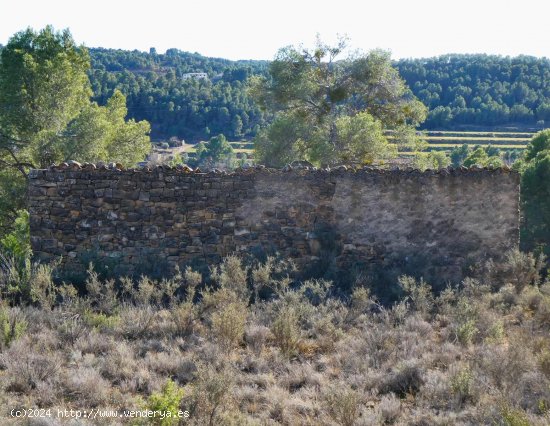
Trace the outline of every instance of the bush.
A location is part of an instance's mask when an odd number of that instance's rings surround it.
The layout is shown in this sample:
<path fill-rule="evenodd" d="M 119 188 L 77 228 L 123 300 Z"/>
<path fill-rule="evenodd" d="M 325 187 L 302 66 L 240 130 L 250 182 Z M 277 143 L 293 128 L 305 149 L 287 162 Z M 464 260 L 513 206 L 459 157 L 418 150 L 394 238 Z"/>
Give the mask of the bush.
<path fill-rule="evenodd" d="M 361 398 L 358 392 L 345 385 L 331 387 L 325 392 L 324 399 L 326 405 L 329 413 L 332 418 L 337 424 L 345 426 L 353 426 L 359 417 L 360 413 Z"/>
<path fill-rule="evenodd" d="M 227 352 L 239 345 L 242 342 L 244 333 L 247 314 L 247 308 L 246 304 L 237 302 L 238 303 L 232 303 L 222 308 L 218 311 L 213 313 L 212 318 L 212 332 L 214 336 L 219 342 L 222 347 Z"/>
<path fill-rule="evenodd" d="M 450 385 L 453 395 L 457 398 L 459 405 L 461 405 L 466 402 L 473 399 L 472 383 L 473 381 L 473 374 L 471 370 L 468 366 L 460 368 L 451 373 Z"/>
<path fill-rule="evenodd" d="M 178 413 L 180 410 L 180 403 L 184 395 L 184 390 L 176 385 L 172 380 L 168 380 L 160 392 L 152 394 L 149 398 L 146 409 L 154 411 L 159 411 L 165 413 L 166 417 L 161 419 L 157 418 L 153 419 L 153 424 L 157 424 L 163 426 L 176 425 L 180 423 L 180 419 L 178 417 Z"/>
<path fill-rule="evenodd" d="M 424 317 L 428 316 L 432 310 L 434 305 L 434 300 L 431 288 L 422 278 L 418 283 L 415 278 L 408 276 L 402 276 L 398 278 L 398 283 L 413 303 L 413 308 Z"/>
<path fill-rule="evenodd" d="M 301 336 L 298 320 L 298 316 L 294 308 L 286 308 L 281 310 L 272 325 L 271 330 L 273 334 L 275 343 L 280 349 L 282 353 L 289 357 L 296 354 Z"/>
<path fill-rule="evenodd" d="M 402 398 L 409 394 L 415 395 L 417 393 L 424 382 L 422 376 L 420 367 L 418 365 L 409 362 L 402 365 L 395 371 L 389 374 L 384 380 L 379 389 L 381 394 L 393 393 Z"/>
<path fill-rule="evenodd" d="M 229 402 L 230 393 L 233 385 L 233 381 L 231 371 L 229 365 L 219 365 L 217 369 L 214 365 L 206 365 L 202 363 L 197 363 L 197 379 L 193 387 L 193 396 L 195 409 L 193 413 L 196 417 L 200 424 L 207 424 L 211 426 L 218 424 L 217 417 L 220 413 L 226 409 Z"/>
<path fill-rule="evenodd" d="M 19 308 L 10 308 L 4 303 L 0 303 L 0 330 L 1 334 L 0 339 L 0 350 L 9 347 L 12 342 L 20 338 L 24 334 L 27 329 L 28 324 L 24 315 Z"/>

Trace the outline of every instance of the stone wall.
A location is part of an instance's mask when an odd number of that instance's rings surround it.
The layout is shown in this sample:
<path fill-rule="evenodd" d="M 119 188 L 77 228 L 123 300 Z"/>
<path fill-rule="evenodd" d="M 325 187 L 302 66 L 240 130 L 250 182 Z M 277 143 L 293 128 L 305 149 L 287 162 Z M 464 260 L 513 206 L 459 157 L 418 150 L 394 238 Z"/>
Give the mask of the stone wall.
<path fill-rule="evenodd" d="M 46 170 L 33 170 L 30 175 L 29 201 L 32 248 L 37 259 L 45 261 L 62 256 L 65 270 L 83 270 L 89 260 L 110 262 L 115 274 L 141 274 L 151 267 L 167 273 L 177 265 L 217 263 L 223 256 L 236 252 L 263 254 L 275 253 L 292 258 L 303 268 L 316 266 L 348 272 L 352 269 L 372 265 L 403 270 L 443 282 L 457 282 L 471 264 L 489 257 L 499 257 L 506 249 L 519 245 L 519 176 L 508 169 L 447 169 L 432 171 L 362 169 L 310 170 L 306 169 L 278 170 L 259 168 L 231 173 L 198 173 L 188 170 L 165 168 L 126 170 L 91 166 L 65 166 Z"/>

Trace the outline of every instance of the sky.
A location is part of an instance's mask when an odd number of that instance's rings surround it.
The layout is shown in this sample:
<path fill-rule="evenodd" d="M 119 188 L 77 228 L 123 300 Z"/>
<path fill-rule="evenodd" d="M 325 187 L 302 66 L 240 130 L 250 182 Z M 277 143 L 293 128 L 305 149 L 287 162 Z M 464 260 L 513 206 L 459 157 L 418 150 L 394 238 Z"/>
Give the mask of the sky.
<path fill-rule="evenodd" d="M 391 50 L 393 58 L 428 57 L 449 53 L 483 53 L 515 56 L 521 54 L 550 58 L 550 48 L 547 18 L 550 11 L 550 2 L 546 0 L 464 0 L 460 1 L 438 0 L 336 0 L 332 1 L 290 0 L 179 0 L 132 1 L 128 0 L 0 0 L 0 44 L 5 44 L 13 34 L 28 27 L 39 29 L 49 24 L 58 29 L 69 28 L 76 42 L 86 46 L 148 51 L 150 47 L 155 47 L 160 54 L 170 48 L 199 53 L 206 56 L 234 59 L 272 59 L 280 47 L 301 44 L 307 47 L 313 46 L 317 34 L 330 43 L 340 34 L 348 36 L 350 48 L 365 51 L 377 48 Z"/>

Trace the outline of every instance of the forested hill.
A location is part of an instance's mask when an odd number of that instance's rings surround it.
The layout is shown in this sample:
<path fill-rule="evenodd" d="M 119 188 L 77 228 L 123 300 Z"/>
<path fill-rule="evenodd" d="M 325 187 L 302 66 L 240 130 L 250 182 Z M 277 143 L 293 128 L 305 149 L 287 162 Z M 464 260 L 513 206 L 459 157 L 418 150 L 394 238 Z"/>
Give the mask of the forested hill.
<path fill-rule="evenodd" d="M 90 75 L 96 100 L 103 104 L 116 87 L 126 94 L 130 117 L 148 120 L 152 125 L 152 137 L 156 139 L 176 136 L 191 141 L 205 139 L 220 132 L 232 139 L 253 136 L 258 128 L 268 120 L 246 93 L 246 80 L 250 75 L 267 72 L 268 61 L 231 61 L 170 49 L 164 54 L 157 54 L 152 48 L 150 53 L 107 49 L 90 49 L 92 64 Z M 514 58 L 476 54 L 472 55 L 448 55 L 427 59 L 408 59 L 396 61 L 395 65 L 416 96 L 430 108 L 430 114 L 423 126 L 428 129 L 458 129 L 466 126 L 489 128 L 505 127 L 534 128 L 547 126 L 550 122 L 550 60 L 525 56 Z M 190 73 L 207 73 L 207 79 L 185 75 Z"/>
<path fill-rule="evenodd" d="M 140 120 L 145 119 L 151 123 L 153 139 L 165 138 L 176 136 L 190 141 L 204 139 L 222 132 L 230 138 L 252 136 L 265 121 L 264 115 L 246 93 L 246 80 L 250 75 L 266 72 L 268 63 L 264 61 L 233 61 L 216 58 L 208 58 L 195 53 L 182 52 L 176 49 L 170 49 L 164 54 L 157 54 L 153 48 L 150 52 L 131 51 L 91 48 L 90 52 L 92 68 L 90 74 L 95 99 L 101 104 L 105 103 L 116 87 L 127 96 L 127 103 L 130 117 Z M 194 75 L 189 73 L 206 73 L 206 77 Z"/>
<path fill-rule="evenodd" d="M 550 124 L 550 59 L 526 56 L 507 57 L 477 54 L 473 55 L 445 55 L 434 58 L 401 60 L 395 63 L 400 73 L 418 98 L 430 108 L 429 118 L 424 124 L 426 128 L 433 129 L 449 128 L 454 129 L 464 125 L 487 126 L 541 127 Z"/>

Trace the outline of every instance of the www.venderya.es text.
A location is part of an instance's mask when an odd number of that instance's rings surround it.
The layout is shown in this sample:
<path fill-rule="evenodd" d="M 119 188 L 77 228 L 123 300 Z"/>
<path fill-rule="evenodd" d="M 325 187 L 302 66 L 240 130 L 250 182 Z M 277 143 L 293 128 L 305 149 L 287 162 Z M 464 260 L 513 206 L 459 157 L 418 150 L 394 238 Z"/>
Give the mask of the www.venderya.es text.
<path fill-rule="evenodd" d="M 189 411 L 185 410 L 172 411 L 152 410 L 103 410 L 95 408 L 90 410 L 60 409 L 12 409 L 10 413 L 12 417 L 19 418 L 72 418 L 76 419 L 81 418 L 93 419 L 108 418 L 151 418 L 164 419 L 168 418 L 181 419 L 189 418 Z"/>

